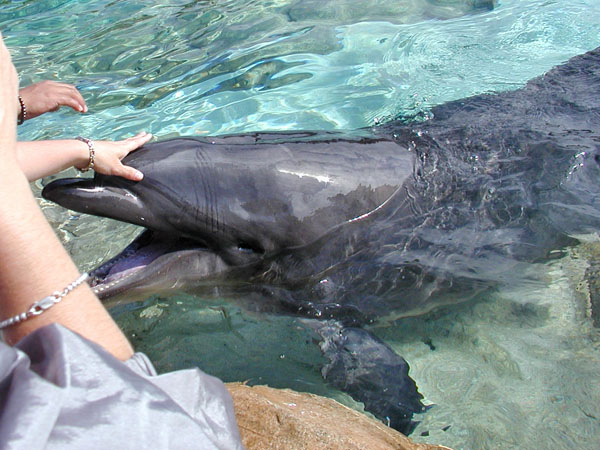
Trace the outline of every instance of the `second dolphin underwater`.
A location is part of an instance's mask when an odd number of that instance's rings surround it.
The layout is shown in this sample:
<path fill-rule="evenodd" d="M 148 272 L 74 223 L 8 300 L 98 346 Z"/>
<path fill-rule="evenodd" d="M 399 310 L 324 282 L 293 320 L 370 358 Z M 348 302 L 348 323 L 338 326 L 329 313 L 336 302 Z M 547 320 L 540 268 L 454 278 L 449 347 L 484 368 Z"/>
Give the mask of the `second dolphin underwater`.
<path fill-rule="evenodd" d="M 149 144 L 126 157 L 125 162 L 146 174 L 140 183 L 96 174 L 93 179 L 61 179 L 44 188 L 43 196 L 71 209 L 140 225 L 147 228 L 123 253 L 92 272 L 94 289 L 101 298 L 128 298 L 135 290 L 154 292 L 180 288 L 220 287 L 244 295 L 251 310 L 305 316 L 322 338 L 321 349 L 330 362 L 321 371 L 329 382 L 365 404 L 365 409 L 400 431 L 409 433 L 414 425 L 411 415 L 425 410 L 406 362 L 364 327 L 426 312 L 440 305 L 467 300 L 491 286 L 512 282 L 527 262 L 543 260 L 562 248 L 576 243 L 575 235 L 597 231 L 600 220 L 600 49 L 575 57 L 516 91 L 476 96 L 434 107 L 431 121 L 410 123 L 394 121 L 374 129 L 348 133 L 307 132 L 265 133 L 197 139 L 183 138 Z"/>

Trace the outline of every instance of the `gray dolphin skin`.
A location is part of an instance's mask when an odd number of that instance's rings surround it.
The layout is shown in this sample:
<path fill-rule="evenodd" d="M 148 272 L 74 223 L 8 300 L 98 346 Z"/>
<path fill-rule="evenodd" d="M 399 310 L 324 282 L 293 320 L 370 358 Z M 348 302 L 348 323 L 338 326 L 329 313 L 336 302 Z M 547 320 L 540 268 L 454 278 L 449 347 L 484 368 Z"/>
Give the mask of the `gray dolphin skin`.
<path fill-rule="evenodd" d="M 376 128 L 348 133 L 316 132 L 264 133 L 196 139 L 182 138 L 147 145 L 128 156 L 125 162 L 146 174 L 140 183 L 96 174 L 93 179 L 65 179 L 52 182 L 43 190 L 44 197 L 74 210 L 140 225 L 147 228 L 128 248 L 93 272 L 95 292 L 103 299 L 132 299 L 135 293 L 218 287 L 240 294 L 249 309 L 300 316 L 322 337 L 321 348 L 329 362 L 322 372 L 328 382 L 353 396 L 382 421 L 407 434 L 414 428 L 413 415 L 425 410 L 405 360 L 368 331 L 369 325 L 427 312 L 440 305 L 464 301 L 499 284 L 526 281 L 526 264 L 557 256 L 565 246 L 576 244 L 575 234 L 597 231 L 600 220 L 599 176 L 600 164 L 600 49 L 575 57 L 515 91 L 476 96 L 434 107 L 430 121 L 395 120 Z"/>

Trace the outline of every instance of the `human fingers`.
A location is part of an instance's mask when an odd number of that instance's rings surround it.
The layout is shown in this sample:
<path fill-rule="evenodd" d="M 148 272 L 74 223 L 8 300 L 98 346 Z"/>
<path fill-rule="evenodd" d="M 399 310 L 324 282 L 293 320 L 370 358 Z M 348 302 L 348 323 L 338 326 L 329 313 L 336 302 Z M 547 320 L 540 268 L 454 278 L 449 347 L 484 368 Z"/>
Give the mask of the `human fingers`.
<path fill-rule="evenodd" d="M 152 135 L 142 131 L 135 136 L 119 141 L 95 141 L 94 144 L 96 150 L 94 171 L 108 175 L 120 176 L 137 182 L 143 178 L 143 174 L 134 168 L 123 165 L 121 161 L 125 156 L 143 145 L 151 139 Z"/>
<path fill-rule="evenodd" d="M 146 143 L 152 138 L 151 134 L 145 132 L 141 132 L 134 136 L 118 141 L 101 141 L 100 145 L 104 146 L 108 146 L 111 150 L 117 156 L 119 160 L 123 159 L 128 154 L 133 151 L 137 149 Z"/>
<path fill-rule="evenodd" d="M 119 156 L 119 164 L 112 168 L 113 174 L 134 181 L 140 181 L 143 177 L 143 173 L 132 167 L 123 165 L 120 160 L 126 156 L 126 155 L 142 146 L 152 139 L 152 134 L 144 132 L 140 132 L 140 133 L 121 142 L 125 146 L 123 154 Z"/>
<path fill-rule="evenodd" d="M 81 112 L 87 112 L 87 106 L 85 101 L 75 86 L 65 83 L 57 82 L 50 80 L 46 80 L 31 85 L 21 89 L 19 93 L 27 109 L 27 118 L 33 118 L 48 112 L 57 110 L 62 106 L 70 107 L 76 111 Z"/>
<path fill-rule="evenodd" d="M 126 139 L 120 142 L 126 147 L 128 153 L 142 146 L 146 143 L 151 140 L 153 136 L 151 133 L 147 133 L 144 131 L 139 133 L 132 137 Z"/>
<path fill-rule="evenodd" d="M 60 94 L 59 102 L 61 106 L 68 106 L 76 111 L 84 113 L 88 111 L 86 103 L 83 97 L 79 91 L 75 86 L 69 84 L 63 83 L 56 83 L 59 84 L 58 89 L 61 95 Z"/>
<path fill-rule="evenodd" d="M 64 83 L 56 83 L 55 90 L 56 101 L 58 104 L 58 106 L 67 106 L 71 108 L 76 111 L 84 113 L 88 110 L 87 106 L 83 97 L 79 91 L 76 87 L 70 84 Z"/>
<path fill-rule="evenodd" d="M 134 168 L 122 165 L 121 159 L 129 152 L 123 149 L 119 142 L 105 141 L 94 141 L 93 144 L 95 149 L 94 166 L 94 171 L 105 175 L 118 176 L 126 178 L 137 182 L 143 178 L 143 174 Z"/>
<path fill-rule="evenodd" d="M 143 178 L 143 173 L 136 169 L 132 167 L 124 165 L 119 161 L 114 166 L 111 171 L 113 175 L 125 178 L 134 181 L 141 181 Z"/>

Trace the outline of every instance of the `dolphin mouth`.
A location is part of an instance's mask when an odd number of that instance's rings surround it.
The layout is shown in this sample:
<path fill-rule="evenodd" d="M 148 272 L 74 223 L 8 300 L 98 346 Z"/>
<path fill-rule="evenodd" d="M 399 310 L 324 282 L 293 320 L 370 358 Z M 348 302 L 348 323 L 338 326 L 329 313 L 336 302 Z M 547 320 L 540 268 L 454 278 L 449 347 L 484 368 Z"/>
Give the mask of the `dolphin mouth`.
<path fill-rule="evenodd" d="M 166 233 L 146 229 L 136 239 L 117 255 L 91 271 L 89 283 L 95 294 L 101 299 L 106 297 L 113 296 L 142 284 L 154 275 L 159 274 L 166 260 L 172 258 L 178 253 L 183 253 L 190 250 L 206 250 L 206 246 L 199 242 L 177 236 L 170 236 Z"/>

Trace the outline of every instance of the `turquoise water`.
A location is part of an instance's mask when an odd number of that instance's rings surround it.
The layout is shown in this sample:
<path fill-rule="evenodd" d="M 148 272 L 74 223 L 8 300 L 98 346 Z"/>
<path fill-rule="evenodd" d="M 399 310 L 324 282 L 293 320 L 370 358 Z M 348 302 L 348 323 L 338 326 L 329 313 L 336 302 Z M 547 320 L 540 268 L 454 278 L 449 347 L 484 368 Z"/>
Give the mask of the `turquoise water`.
<path fill-rule="evenodd" d="M 251 3 L 233 0 L 199 2 L 17 1 L 0 3 L 0 25 L 24 85 L 46 78 L 77 84 L 91 109 L 85 116 L 65 110 L 30 121 L 19 129 L 19 139 L 39 139 L 82 135 L 116 140 L 144 129 L 161 138 L 178 135 L 208 135 L 263 130 L 314 129 L 353 129 L 370 126 L 395 117 L 415 117 L 426 120 L 430 106 L 478 93 L 514 89 L 572 56 L 600 46 L 600 2 L 499 1 L 491 11 L 476 1 L 302 1 L 276 0 Z M 404 320 L 375 331 L 409 360 L 412 375 L 428 403 L 434 404 L 412 436 L 416 440 L 447 445 L 454 448 L 595 448 L 600 440 L 599 365 L 597 333 L 588 317 L 584 279 L 587 260 L 597 253 L 578 249 L 570 257 L 532 268 L 547 282 L 496 293 L 467 304 L 437 310 L 423 317 Z M 225 299 L 216 301 L 179 294 L 169 298 L 154 298 L 113 311 L 138 348 L 148 353 L 161 371 L 196 365 L 227 380 L 247 380 L 328 394 L 352 405 L 351 399 L 326 387 L 320 379 L 321 356 L 309 333 L 290 318 L 248 315 Z M 138 228 L 70 213 L 40 200 L 48 217 L 83 271 L 122 249 L 138 232 Z"/>

